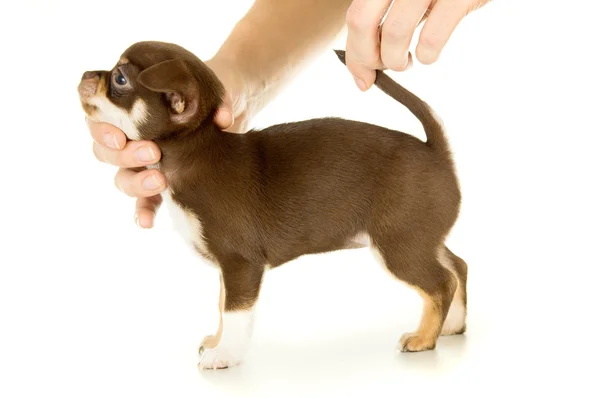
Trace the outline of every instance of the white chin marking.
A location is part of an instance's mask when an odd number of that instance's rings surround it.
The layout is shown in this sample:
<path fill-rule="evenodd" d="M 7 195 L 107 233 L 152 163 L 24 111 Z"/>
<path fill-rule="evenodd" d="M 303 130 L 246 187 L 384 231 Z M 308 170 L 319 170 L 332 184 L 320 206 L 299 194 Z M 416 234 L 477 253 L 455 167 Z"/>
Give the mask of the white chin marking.
<path fill-rule="evenodd" d="M 136 100 L 130 112 L 116 106 L 104 96 L 97 95 L 87 100 L 88 104 L 96 106 L 97 111 L 90 119 L 111 124 L 121 129 L 127 136 L 130 140 L 140 140 L 140 135 L 138 126 L 145 121 L 147 113 L 147 108 L 145 102 L 141 99 Z"/>
<path fill-rule="evenodd" d="M 235 366 L 241 363 L 242 360 L 249 348 L 253 326 L 253 309 L 223 313 L 222 333 L 218 345 L 214 348 L 210 349 L 206 348 L 201 348 L 201 354 L 200 361 L 198 365 L 199 369 L 220 369 Z"/>

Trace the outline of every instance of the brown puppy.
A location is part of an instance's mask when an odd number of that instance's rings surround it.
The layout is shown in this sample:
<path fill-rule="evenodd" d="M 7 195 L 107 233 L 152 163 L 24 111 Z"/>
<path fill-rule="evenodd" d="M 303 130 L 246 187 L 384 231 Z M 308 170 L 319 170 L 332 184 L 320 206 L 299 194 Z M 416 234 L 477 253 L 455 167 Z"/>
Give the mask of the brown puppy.
<path fill-rule="evenodd" d="M 433 350 L 440 334 L 456 334 L 465 332 L 467 265 L 445 246 L 445 239 L 458 217 L 461 196 L 450 151 L 441 126 L 428 105 L 379 70 L 375 85 L 407 107 L 423 124 L 427 137 L 427 143 L 404 133 L 369 124 L 335 118 L 325 118 L 282 124 L 241 134 L 223 133 L 212 121 L 224 93 L 224 87 L 209 68 L 192 53 L 174 44 L 158 42 L 139 42 L 128 48 L 112 71 L 85 72 L 79 87 L 82 105 L 89 118 L 114 124 L 122 129 L 131 140 L 153 140 L 162 150 L 162 159 L 158 167 L 166 175 L 169 187 L 163 198 L 178 229 L 199 254 L 221 270 L 221 319 L 217 333 L 203 340 L 199 367 L 204 368 L 222 368 L 239 364 L 248 347 L 252 328 L 252 315 L 265 269 L 277 267 L 302 255 L 369 246 L 384 266 L 397 278 L 417 290 L 425 302 L 419 329 L 400 338 L 399 349 L 403 351 Z M 344 53 L 338 50 L 339 59 L 345 62 Z"/>

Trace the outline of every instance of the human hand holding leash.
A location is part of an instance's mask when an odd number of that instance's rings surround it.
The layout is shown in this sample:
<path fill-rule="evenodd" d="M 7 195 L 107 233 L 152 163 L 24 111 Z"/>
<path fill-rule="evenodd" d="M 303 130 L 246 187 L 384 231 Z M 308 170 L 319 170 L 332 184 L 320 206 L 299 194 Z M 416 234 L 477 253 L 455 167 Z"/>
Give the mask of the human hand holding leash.
<path fill-rule="evenodd" d="M 375 81 L 376 69 L 389 69 L 395 71 L 404 71 L 411 66 L 412 60 L 408 49 L 416 29 L 425 20 L 414 55 L 421 64 L 431 64 L 437 61 L 444 47 L 457 26 L 466 15 L 490 2 L 492 0 L 395 0 L 392 4 L 392 0 L 354 0 L 348 9 L 346 16 L 348 28 L 346 56 L 348 69 L 353 75 L 357 85 L 363 91 L 371 87 Z"/>

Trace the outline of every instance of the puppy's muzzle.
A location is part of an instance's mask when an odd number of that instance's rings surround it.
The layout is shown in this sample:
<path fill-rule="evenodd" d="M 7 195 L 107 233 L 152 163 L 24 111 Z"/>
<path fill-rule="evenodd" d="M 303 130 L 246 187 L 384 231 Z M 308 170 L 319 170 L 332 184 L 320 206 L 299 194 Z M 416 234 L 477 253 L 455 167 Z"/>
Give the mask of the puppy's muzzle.
<path fill-rule="evenodd" d="M 84 100 L 89 98 L 95 95 L 97 90 L 100 79 L 100 74 L 97 72 L 92 72 L 88 71 L 83 74 L 80 83 L 78 87 L 78 91 L 81 99 Z"/>

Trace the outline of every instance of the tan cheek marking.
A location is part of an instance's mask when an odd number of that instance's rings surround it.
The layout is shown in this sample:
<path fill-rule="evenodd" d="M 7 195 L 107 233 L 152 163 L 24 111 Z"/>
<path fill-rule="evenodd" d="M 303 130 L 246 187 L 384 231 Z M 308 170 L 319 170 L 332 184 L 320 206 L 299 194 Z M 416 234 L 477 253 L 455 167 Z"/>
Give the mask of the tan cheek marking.
<path fill-rule="evenodd" d="M 98 83 L 98 85 L 96 91 L 96 96 L 106 96 L 107 91 L 107 87 L 106 76 L 104 75 L 102 75 Z"/>
<path fill-rule="evenodd" d="M 89 116 L 93 116 L 96 110 L 96 107 L 85 102 L 82 102 L 81 104 L 85 113 Z"/>

